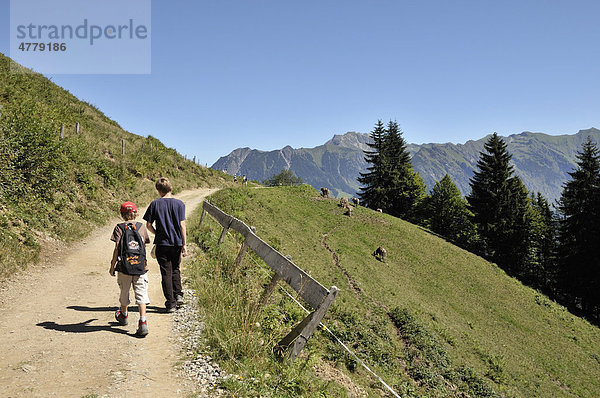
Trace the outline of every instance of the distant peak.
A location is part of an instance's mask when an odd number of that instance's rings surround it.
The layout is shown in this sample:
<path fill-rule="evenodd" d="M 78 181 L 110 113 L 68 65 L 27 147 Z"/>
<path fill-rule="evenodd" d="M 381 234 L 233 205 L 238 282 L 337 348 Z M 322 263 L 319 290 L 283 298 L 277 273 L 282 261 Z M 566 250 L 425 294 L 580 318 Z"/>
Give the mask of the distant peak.
<path fill-rule="evenodd" d="M 326 142 L 325 145 L 334 145 L 342 147 L 351 148 L 357 148 L 363 150 L 368 149 L 367 142 L 371 142 L 368 134 L 359 133 L 357 132 L 351 131 L 341 135 L 335 134 L 332 139 Z"/>
<path fill-rule="evenodd" d="M 591 134 L 589 133 L 595 134 L 600 133 L 600 130 L 596 128 L 592 127 L 588 129 L 579 130 L 578 134 Z"/>

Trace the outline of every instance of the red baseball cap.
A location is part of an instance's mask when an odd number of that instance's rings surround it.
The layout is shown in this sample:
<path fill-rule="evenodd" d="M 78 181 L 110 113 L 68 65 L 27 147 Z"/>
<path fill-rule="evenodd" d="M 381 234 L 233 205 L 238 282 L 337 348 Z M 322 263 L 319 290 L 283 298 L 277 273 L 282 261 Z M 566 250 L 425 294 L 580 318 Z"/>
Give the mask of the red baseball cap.
<path fill-rule="evenodd" d="M 137 213 L 137 209 L 136 205 L 132 202 L 124 202 L 121 206 L 120 208 L 120 212 L 123 213 Z"/>

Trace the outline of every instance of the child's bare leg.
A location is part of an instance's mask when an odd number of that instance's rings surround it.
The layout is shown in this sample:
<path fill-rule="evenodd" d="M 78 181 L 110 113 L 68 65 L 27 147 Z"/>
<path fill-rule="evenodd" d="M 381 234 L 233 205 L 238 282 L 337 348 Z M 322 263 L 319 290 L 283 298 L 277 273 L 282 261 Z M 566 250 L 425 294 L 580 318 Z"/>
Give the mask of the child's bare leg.
<path fill-rule="evenodd" d="M 140 317 L 144 316 L 145 318 L 146 314 L 146 305 L 145 303 L 143 304 L 138 304 L 139 313 Z"/>
<path fill-rule="evenodd" d="M 126 306 L 122 306 L 121 304 L 120 309 L 121 313 L 123 314 L 127 314 L 128 310 L 127 312 L 128 307 Z"/>

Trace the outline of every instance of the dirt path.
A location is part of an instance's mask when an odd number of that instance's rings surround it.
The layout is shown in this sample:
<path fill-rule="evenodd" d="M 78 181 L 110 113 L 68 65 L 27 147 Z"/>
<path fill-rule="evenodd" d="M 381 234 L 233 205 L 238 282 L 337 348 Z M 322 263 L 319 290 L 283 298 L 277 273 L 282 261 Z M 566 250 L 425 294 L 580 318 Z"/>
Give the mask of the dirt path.
<path fill-rule="evenodd" d="M 105 226 L 96 230 L 85 241 L 75 244 L 45 263 L 35 267 L 31 273 L 19 277 L 0 292 L 0 397 L 79 397 L 96 394 L 101 397 L 140 397 L 185 396 L 193 390 L 193 385 L 178 377 L 174 369 L 178 360 L 178 350 L 170 339 L 173 315 L 162 312 L 164 300 L 160 284 L 160 274 L 156 260 L 150 258 L 148 323 L 150 332 L 144 340 L 134 336 L 138 321 L 137 307 L 130 308 L 129 326 L 119 327 L 113 315 L 118 305 L 118 287 L 115 279 L 107 274 L 114 244 L 109 239 L 117 219 Z M 213 190 L 200 189 L 181 193 L 176 196 L 185 202 L 188 215 Z M 139 209 L 142 216 L 145 209 Z"/>

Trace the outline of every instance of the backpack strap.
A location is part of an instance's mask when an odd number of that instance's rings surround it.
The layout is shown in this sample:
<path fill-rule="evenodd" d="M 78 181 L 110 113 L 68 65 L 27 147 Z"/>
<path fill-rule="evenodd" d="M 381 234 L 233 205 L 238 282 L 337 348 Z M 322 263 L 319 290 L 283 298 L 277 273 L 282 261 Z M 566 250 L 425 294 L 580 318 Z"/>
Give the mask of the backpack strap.
<path fill-rule="evenodd" d="M 139 232 L 141 230 L 142 226 L 143 226 L 141 222 L 136 222 L 135 227 L 135 229 Z"/>

